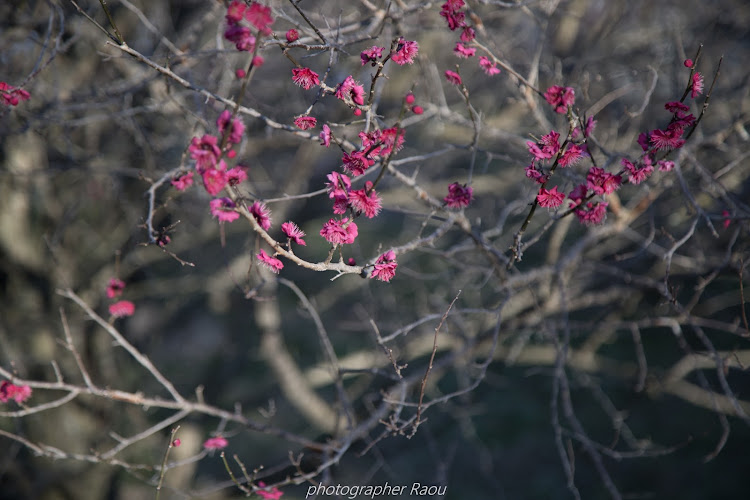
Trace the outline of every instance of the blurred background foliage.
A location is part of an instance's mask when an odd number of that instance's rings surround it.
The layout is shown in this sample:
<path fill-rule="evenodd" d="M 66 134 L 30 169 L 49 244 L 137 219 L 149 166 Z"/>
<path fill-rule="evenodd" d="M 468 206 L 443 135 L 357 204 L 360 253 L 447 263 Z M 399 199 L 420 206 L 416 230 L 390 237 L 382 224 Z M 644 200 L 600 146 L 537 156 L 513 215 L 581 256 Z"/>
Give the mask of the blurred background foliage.
<path fill-rule="evenodd" d="M 344 366 L 391 366 L 375 340 L 371 319 L 384 336 L 424 318 L 429 319 L 391 344 L 406 376 L 425 372 L 435 327 L 460 289 L 461 294 L 442 332 L 453 340 L 440 348 L 438 359 L 470 338 L 490 339 L 495 308 L 503 304 L 498 351 L 479 388 L 426 411 L 427 419 L 413 438 L 389 437 L 361 457 L 365 442 L 356 443 L 327 477 L 335 484 L 448 484 L 447 498 L 571 498 L 554 437 L 550 405 L 555 378 L 554 341 L 567 328 L 571 347 L 612 363 L 571 363 L 568 379 L 576 414 L 591 440 L 621 451 L 623 418 L 644 450 L 664 450 L 656 456 L 602 459 L 615 484 L 627 498 L 746 498 L 750 491 L 746 454 L 750 430 L 743 420 L 728 415 L 729 437 L 720 454 L 707 461 L 721 439 L 723 415 L 659 388 L 671 368 L 691 350 L 705 350 L 688 328 L 680 339 L 654 318 L 677 316 L 674 307 L 649 284 L 662 282 L 667 268 L 659 252 L 643 251 L 643 240 L 665 250 L 686 233 L 696 216 L 683 185 L 712 219 L 718 238 L 703 220 L 672 262 L 670 282 L 678 302 L 687 303 L 703 288 L 691 310 L 718 351 L 746 351 L 738 270 L 747 267 L 748 136 L 750 8 L 745 0 L 619 1 L 588 0 L 506 2 L 467 1 L 482 26 L 480 41 L 543 89 L 555 83 L 575 87 L 578 107 L 597 118 L 595 155 L 637 156 L 637 133 L 666 125 L 669 117 L 662 104 L 681 97 L 688 73 L 682 63 L 704 44 L 700 67 L 708 86 L 720 57 L 725 56 L 708 113 L 678 159 L 682 175 L 659 174 L 640 187 L 625 185 L 619 193 L 621 204 L 632 209 L 646 191 L 658 197 L 626 229 L 601 237 L 579 254 L 567 253 L 594 232 L 569 219 L 560 221 L 527 251 L 514 276 L 532 276 L 516 287 L 496 278 L 486 257 L 460 231 L 452 230 L 433 245 L 400 255 L 397 275 L 391 284 L 306 270 L 287 263 L 280 276 L 295 283 L 315 307 Z M 70 380 L 78 382 L 76 365 L 60 343 L 62 307 L 91 376 L 103 387 L 158 395 L 160 387 L 56 289 L 72 288 L 99 314 L 106 314 L 105 286 L 116 275 L 127 283 L 126 298 L 136 303 L 136 314 L 116 325 L 189 398 L 200 387 L 207 403 L 245 414 L 312 439 L 325 440 L 324 432 L 290 402 L 264 354 L 257 314 L 264 301 L 278 304 L 285 347 L 313 386 L 326 362 L 311 316 L 292 291 L 250 265 L 259 243 L 244 220 L 221 226 L 209 214 L 207 193 L 195 187 L 182 194 L 168 187 L 157 192 L 156 227 L 171 228 L 169 250 L 195 266 L 185 266 L 148 242 L 145 224 L 149 184 L 182 163 L 191 138 L 213 130 L 223 105 L 184 88 L 104 42 L 108 39 L 68 2 L 28 0 L 0 4 L 0 81 L 24 86 L 33 98 L 14 109 L 0 108 L 0 364 L 25 379 L 54 381 L 53 360 Z M 467 182 L 473 128 L 462 98 L 441 74 L 457 64 L 483 121 L 472 180 L 476 200 L 465 213 L 505 253 L 536 189 L 524 176 L 527 139 L 545 134 L 538 113 L 559 131 L 566 121 L 537 99 L 538 112 L 531 112 L 522 87 L 507 72 L 488 78 L 474 61 L 458 60 L 451 51 L 457 39 L 439 15 L 441 2 L 393 1 L 381 34 L 373 25 L 384 1 L 306 0 L 299 5 L 321 30 L 341 26 L 342 48 L 327 80 L 333 86 L 351 73 L 369 89 L 371 68 L 360 64 L 359 51 L 401 35 L 420 42 L 419 57 L 413 66 L 391 66 L 378 88 L 378 111 L 386 127 L 395 123 L 404 95 L 412 88 L 425 114 L 406 118 L 406 144 L 395 160 L 452 148 L 444 153 L 398 166 L 439 200 L 451 182 Z M 200 87 L 233 98 L 239 86 L 233 72 L 247 59 L 222 38 L 225 8 L 220 1 L 110 1 L 115 23 L 130 46 Z M 154 498 L 154 473 L 100 463 L 40 457 L 18 442 L 0 436 L 0 499 Z M 245 115 L 246 132 L 236 161 L 249 167 L 248 196 L 265 200 L 323 189 L 326 175 L 340 166 L 340 151 Z M 133 435 L 172 413 L 83 395 L 65 406 L 19 419 L 0 418 L 0 429 L 76 454 L 111 448 L 115 437 Z M 358 242 L 345 252 L 360 264 L 439 225 L 410 189 L 388 175 L 379 186 L 385 208 L 378 218 L 361 221 Z M 242 103 L 287 126 L 313 102 L 316 93 L 293 86 L 290 63 L 271 43 Z M 165 498 L 240 498 L 217 455 L 170 470 Z M 234 453 L 250 468 L 265 465 L 271 482 L 289 474 L 288 457 L 299 445 L 228 424 L 223 430 Z M 329 247 L 317 233 L 331 214 L 327 195 L 270 203 L 276 234 L 282 221 L 295 220 L 307 233 L 308 246 L 294 250 L 307 261 L 322 261 Z M 433 376 L 425 393 L 428 400 L 470 385 L 490 346 L 484 342 Z M 364 420 L 391 381 L 373 374 L 348 378 L 345 383 L 358 416 Z M 575 481 L 583 498 L 609 498 L 600 476 L 578 440 L 567 445 L 575 458 Z M 342 103 L 329 96 L 316 103 L 312 114 L 354 143 L 361 126 Z M 182 420 L 183 458 L 195 452 L 220 422 L 202 414 Z M 165 430 L 122 453 L 127 462 L 159 465 L 169 436 Z M 570 255 L 580 262 L 566 289 L 567 308 L 552 303 L 553 264 Z M 273 0 L 275 34 L 304 24 L 289 2 Z M 329 52 L 296 50 L 293 56 L 322 75 L 328 66 Z M 649 371 L 639 389 L 632 323 L 637 322 Z M 744 368 L 727 370 L 727 379 L 738 398 L 747 397 L 750 381 Z M 685 377 L 720 391 L 714 366 Z M 104 26 L 107 21 L 97 1 L 81 1 L 81 7 Z M 583 169 L 558 172 L 568 187 L 581 180 Z M 337 404 L 332 384 L 315 386 L 325 401 Z M 288 487 L 283 498 L 304 498 L 305 486 Z M 550 217 L 538 212 L 529 230 L 534 235 Z M 60 396 L 35 390 L 34 405 Z M 727 229 L 722 226 L 723 209 L 737 217 Z M 369 356 L 364 363 L 345 364 L 356 355 Z M 352 43 L 365 32 L 380 36 Z"/>

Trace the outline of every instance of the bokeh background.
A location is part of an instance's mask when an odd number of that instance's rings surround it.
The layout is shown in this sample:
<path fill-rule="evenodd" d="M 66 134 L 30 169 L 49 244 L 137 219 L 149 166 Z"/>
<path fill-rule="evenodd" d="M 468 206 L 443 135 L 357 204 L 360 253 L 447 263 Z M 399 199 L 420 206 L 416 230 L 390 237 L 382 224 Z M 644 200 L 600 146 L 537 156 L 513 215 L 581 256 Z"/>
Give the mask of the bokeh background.
<path fill-rule="evenodd" d="M 367 371 L 345 380 L 357 417 L 366 419 L 392 381 L 371 371 L 393 372 L 375 337 L 373 323 L 384 336 L 409 328 L 390 344 L 407 375 L 425 372 L 435 329 L 452 300 L 462 291 L 444 326 L 437 358 L 455 356 L 433 374 L 425 394 L 427 400 L 473 385 L 500 317 L 498 346 L 479 386 L 429 410 L 414 437 L 389 436 L 360 457 L 369 440 L 360 440 L 324 478 L 335 484 L 447 484 L 447 498 L 526 499 L 571 498 L 552 426 L 556 347 L 565 334 L 582 357 L 567 367 L 573 408 L 587 435 L 604 449 L 602 461 L 623 498 L 740 499 L 750 496 L 748 419 L 679 394 L 666 383 L 680 359 L 694 365 L 684 380 L 722 395 L 715 364 L 697 365 L 705 345 L 690 327 L 697 324 L 727 361 L 727 381 L 740 401 L 750 390 L 741 283 L 747 288 L 748 226 L 750 4 L 744 1 L 467 1 L 481 42 L 541 89 L 557 84 L 575 87 L 579 109 L 597 118 L 595 157 L 614 172 L 621 156 L 637 157 L 636 135 L 667 124 L 663 103 L 680 98 L 689 75 L 682 62 L 703 45 L 699 66 L 708 87 L 722 55 L 721 70 L 704 119 L 684 150 L 674 156 L 681 173 L 657 174 L 643 186 L 623 186 L 619 202 L 640 215 L 614 231 L 618 218 L 610 213 L 606 235 L 565 218 L 542 232 L 551 215 L 539 211 L 528 233 L 541 238 L 503 280 L 466 235 L 455 228 L 432 244 L 400 255 L 397 276 L 391 283 L 310 271 L 287 263 L 280 276 L 303 291 L 324 324 L 343 366 Z M 0 364 L 25 380 L 54 381 L 56 365 L 70 382 L 81 383 L 73 360 L 61 343 L 63 310 L 88 371 L 100 386 L 153 395 L 161 388 L 58 290 L 71 288 L 105 316 L 107 281 L 116 275 L 127 283 L 126 298 L 136 303 L 136 314 L 115 324 L 188 398 L 199 388 L 208 403 L 325 443 L 332 431 L 303 412 L 280 380 L 263 315 L 276 314 L 288 354 L 323 400 L 336 409 L 337 401 L 312 316 L 289 286 L 251 265 L 259 243 L 246 220 L 220 226 L 208 211 L 209 196 L 196 186 L 183 194 L 166 187 L 157 191 L 156 227 L 170 229 L 169 251 L 195 266 L 186 266 L 148 241 L 145 227 L 150 183 L 184 163 L 190 138 L 212 132 L 224 105 L 183 87 L 105 42 L 109 39 L 67 1 L 11 1 L 0 4 L 0 81 L 23 86 L 33 97 L 15 108 L 0 108 Z M 389 67 L 377 88 L 377 110 L 385 127 L 396 123 L 403 96 L 412 89 L 425 114 L 406 116 L 406 146 L 394 159 L 431 195 L 441 200 L 451 182 L 472 183 L 476 200 L 464 213 L 499 252 L 506 252 L 536 190 L 524 176 L 526 141 L 567 125 L 507 72 L 488 78 L 475 63 L 452 55 L 457 36 L 439 15 L 442 2 L 305 0 L 298 7 L 342 48 L 331 61 L 329 51 L 293 49 L 295 59 L 336 83 L 351 74 L 368 88 L 373 68 L 360 66 L 359 51 L 401 36 L 420 42 L 415 64 Z M 226 9 L 222 2 L 114 0 L 108 3 L 120 32 L 131 47 L 203 89 L 234 99 L 239 86 L 234 71 L 248 59 L 222 37 Z M 324 260 L 328 247 L 317 231 L 332 214 L 327 195 L 282 199 L 323 189 L 326 175 L 340 166 L 341 150 L 319 146 L 315 133 L 308 136 L 245 114 L 246 133 L 236 161 L 250 168 L 246 196 L 269 201 L 275 228 L 292 219 L 306 231 L 308 245 L 295 251 L 312 262 Z M 153 499 L 158 473 L 110 464 L 37 455 L 20 441 L 0 436 L 0 499 Z M 0 430 L 74 454 L 97 453 L 169 416 L 171 412 L 82 395 L 61 407 L 22 418 L 0 417 Z M 314 102 L 313 115 L 355 144 L 361 125 L 341 101 L 293 86 L 290 63 L 270 41 L 242 104 L 287 127 Z M 377 218 L 360 222 L 360 237 L 344 255 L 365 264 L 384 251 L 435 230 L 446 214 L 432 214 L 408 186 L 387 175 L 379 186 L 385 209 Z M 217 429 L 230 439 L 228 454 L 237 454 L 250 469 L 265 465 L 269 484 L 293 473 L 288 454 L 304 452 L 297 444 L 195 413 L 180 422 L 183 446 L 172 455 L 185 460 Z M 171 469 L 161 498 L 241 498 L 216 453 Z M 574 457 L 575 481 L 582 498 L 610 498 L 610 492 L 560 409 L 565 451 Z M 167 429 L 126 450 L 120 458 L 130 463 L 160 465 L 169 434 Z M 664 251 L 689 234 L 672 261 L 669 284 L 687 316 L 680 336 L 659 319 L 681 317 L 677 307 L 657 291 L 666 274 Z M 458 64 L 482 125 L 472 161 L 474 127 L 462 97 L 441 75 Z M 314 35 L 289 2 L 273 1 L 276 35 L 296 26 L 310 44 Z M 78 5 L 103 26 L 109 26 L 99 2 L 83 0 Z M 561 172 L 560 185 L 570 188 L 586 174 L 584 169 Z M 285 498 L 304 498 L 306 486 L 284 486 Z M 36 388 L 31 405 L 60 396 Z M 639 372 L 638 337 L 649 371 Z M 565 276 L 563 299 L 556 291 L 558 273 Z M 722 225 L 724 209 L 734 218 L 727 229 Z M 384 428 L 378 424 L 367 435 L 374 440 Z"/>

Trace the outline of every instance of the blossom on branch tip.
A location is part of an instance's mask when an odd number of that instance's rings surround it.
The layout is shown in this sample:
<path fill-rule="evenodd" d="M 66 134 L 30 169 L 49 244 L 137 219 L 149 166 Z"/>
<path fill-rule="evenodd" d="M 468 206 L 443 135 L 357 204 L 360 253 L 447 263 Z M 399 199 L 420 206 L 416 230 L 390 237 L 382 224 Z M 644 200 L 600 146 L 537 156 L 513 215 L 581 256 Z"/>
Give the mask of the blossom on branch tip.
<path fill-rule="evenodd" d="M 248 210 L 254 217 L 260 226 L 266 231 L 270 229 L 271 225 L 270 211 L 264 203 L 257 201 L 255 201 Z"/>
<path fill-rule="evenodd" d="M 223 197 L 221 198 L 217 198 L 210 201 L 210 210 L 213 216 L 217 218 L 222 222 L 231 222 L 239 218 L 239 214 L 234 209 L 237 205 L 229 198 Z"/>
<path fill-rule="evenodd" d="M 446 70 L 445 73 L 446 80 L 450 83 L 455 85 L 459 85 L 462 84 L 462 80 L 459 74 L 455 72 L 450 70 Z"/>
<path fill-rule="evenodd" d="M 488 76 L 492 76 L 501 72 L 501 70 L 497 67 L 496 63 L 493 63 L 488 57 L 484 56 L 479 56 L 479 62 L 480 66 Z"/>
<path fill-rule="evenodd" d="M 374 270 L 370 276 L 371 279 L 375 278 L 388 283 L 395 275 L 395 271 L 398 265 L 396 261 L 396 256 L 394 250 L 390 250 L 379 256 L 374 266 Z"/>
<path fill-rule="evenodd" d="M 567 107 L 573 105 L 575 98 L 575 93 L 573 88 L 569 87 L 564 87 L 555 85 L 547 89 L 547 90 L 544 94 L 546 101 L 555 108 L 555 112 L 563 114 L 567 111 Z"/>
<path fill-rule="evenodd" d="M 278 259 L 274 257 L 269 256 L 262 248 L 256 256 L 262 264 L 264 264 L 268 269 L 277 274 L 284 268 L 283 263 Z"/>
<path fill-rule="evenodd" d="M 412 112 L 416 115 L 420 115 L 423 114 L 424 110 L 422 107 L 423 106 L 416 105 L 411 108 Z"/>
<path fill-rule="evenodd" d="M 302 130 L 306 130 L 316 127 L 317 121 L 315 117 L 302 115 L 295 118 L 294 123 L 296 126 Z"/>
<path fill-rule="evenodd" d="M 541 188 L 536 198 L 539 205 L 546 208 L 556 208 L 560 206 L 565 198 L 565 194 L 557 191 L 557 186 L 554 186 L 551 191 L 545 188 Z"/>
<path fill-rule="evenodd" d="M 132 316 L 135 310 L 135 306 L 131 301 L 123 300 L 118 302 L 111 304 L 108 309 L 111 316 L 115 318 L 125 317 Z"/>
<path fill-rule="evenodd" d="M 189 172 L 178 177 L 171 179 L 171 183 L 178 191 L 182 191 L 190 187 L 193 183 L 193 172 Z"/>
<path fill-rule="evenodd" d="M 32 391 L 31 387 L 27 385 L 20 386 L 11 383 L 7 380 L 3 380 L 0 384 L 0 402 L 5 403 L 12 399 L 18 403 L 22 403 L 31 397 Z"/>
<path fill-rule="evenodd" d="M 409 41 L 401 37 L 396 50 L 393 54 L 391 58 L 395 63 L 399 65 L 412 64 L 418 52 L 419 47 L 417 41 Z"/>
<path fill-rule="evenodd" d="M 125 283 L 121 280 L 117 278 L 111 278 L 108 283 L 106 293 L 107 297 L 111 299 L 121 296 L 123 292 L 125 287 Z"/>
<path fill-rule="evenodd" d="M 207 439 L 203 444 L 203 447 L 208 450 L 224 449 L 228 445 L 228 441 L 224 437 L 219 436 Z"/>
<path fill-rule="evenodd" d="M 304 231 L 299 228 L 294 222 L 289 221 L 282 224 L 281 226 L 282 230 L 286 235 L 289 239 L 302 246 L 306 246 L 306 242 L 302 238 L 306 235 Z"/>
<path fill-rule="evenodd" d="M 348 200 L 351 207 L 360 212 L 364 213 L 367 218 L 374 218 L 381 211 L 381 200 L 373 188 L 373 183 L 370 181 L 366 181 L 364 189 L 352 190 L 349 193 Z"/>
<path fill-rule="evenodd" d="M 353 220 L 351 221 L 347 218 L 341 219 L 331 219 L 327 222 L 324 225 L 319 234 L 329 242 L 335 245 L 340 244 L 352 244 L 358 235 L 358 228 L 356 224 Z"/>
<path fill-rule="evenodd" d="M 306 90 L 308 90 L 314 86 L 320 85 L 319 75 L 310 69 L 305 67 L 301 68 L 293 68 L 292 70 L 294 83 Z"/>
<path fill-rule="evenodd" d="M 468 206 L 473 199 L 473 188 L 470 186 L 462 185 L 457 182 L 454 182 L 448 186 L 449 194 L 444 199 L 445 206 L 449 208 L 462 208 Z"/>

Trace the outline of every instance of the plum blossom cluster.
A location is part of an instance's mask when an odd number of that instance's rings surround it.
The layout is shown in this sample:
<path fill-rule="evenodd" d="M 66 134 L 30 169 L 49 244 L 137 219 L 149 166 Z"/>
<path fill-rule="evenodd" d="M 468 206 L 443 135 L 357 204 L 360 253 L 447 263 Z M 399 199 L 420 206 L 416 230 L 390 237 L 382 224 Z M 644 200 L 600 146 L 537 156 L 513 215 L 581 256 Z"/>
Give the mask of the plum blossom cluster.
<path fill-rule="evenodd" d="M 462 10 L 465 5 L 464 0 L 448 0 L 441 7 L 440 16 L 444 17 L 451 32 L 461 28 L 460 41 L 456 42 L 453 51 L 456 56 L 462 59 L 469 59 L 476 55 L 476 48 L 470 45 L 472 41 L 476 38 L 476 32 L 473 27 L 466 23 L 466 13 Z M 479 63 L 480 67 L 489 77 L 498 74 L 502 71 L 497 66 L 496 62 L 486 56 L 479 56 Z M 445 75 L 449 82 L 456 85 L 461 85 L 461 80 L 457 73 L 452 71 L 446 71 Z"/>
<path fill-rule="evenodd" d="M 108 309 L 110 314 L 113 318 L 117 318 L 131 316 L 134 314 L 135 306 L 133 302 L 126 300 L 121 300 L 111 303 Z M 108 283 L 106 290 L 106 294 L 109 299 L 117 299 L 123 294 L 125 287 L 125 283 L 121 280 L 117 278 L 111 278 Z"/>
<path fill-rule="evenodd" d="M 696 125 L 696 118 L 690 111 L 690 107 L 681 101 L 669 101 L 663 106 L 672 116 L 667 126 L 663 129 L 656 129 L 639 134 L 637 141 L 642 150 L 642 155 L 635 162 L 625 158 L 620 161 L 624 172 L 627 172 L 629 182 L 637 185 L 649 178 L 657 167 L 659 171 L 668 172 L 674 168 L 674 162 L 666 159 L 666 155 L 671 151 L 682 147 L 685 143 L 685 131 Z M 704 84 L 703 77 L 698 71 L 692 71 L 687 91 L 693 99 L 702 93 Z M 687 68 L 693 68 L 693 61 L 689 59 L 684 62 Z M 661 158 L 656 157 L 661 153 Z"/>
<path fill-rule="evenodd" d="M 562 114 L 566 113 L 568 107 L 573 105 L 575 100 L 575 93 L 573 88 L 569 87 L 563 87 L 555 85 L 547 89 L 547 90 L 544 94 L 545 100 L 554 107 L 556 113 Z"/>
<path fill-rule="evenodd" d="M 228 7 L 226 17 L 227 27 L 224 33 L 225 38 L 235 44 L 237 50 L 251 52 L 255 51 L 256 38 L 252 33 L 251 27 L 255 29 L 258 34 L 267 35 L 271 34 L 270 26 L 273 22 L 270 8 L 262 5 L 257 2 L 253 2 L 248 6 L 244 2 L 237 0 L 233 0 Z M 242 25 L 243 20 L 247 22 L 250 26 Z"/>
<path fill-rule="evenodd" d="M 11 400 L 13 400 L 20 404 L 30 398 L 33 390 L 27 385 L 15 385 L 4 379 L 0 384 L 0 402 L 5 403 Z"/>
<path fill-rule="evenodd" d="M 17 106 L 20 101 L 26 101 L 30 99 L 30 95 L 28 91 L 10 85 L 5 82 L 0 81 L 0 96 L 4 105 L 11 106 Z"/>

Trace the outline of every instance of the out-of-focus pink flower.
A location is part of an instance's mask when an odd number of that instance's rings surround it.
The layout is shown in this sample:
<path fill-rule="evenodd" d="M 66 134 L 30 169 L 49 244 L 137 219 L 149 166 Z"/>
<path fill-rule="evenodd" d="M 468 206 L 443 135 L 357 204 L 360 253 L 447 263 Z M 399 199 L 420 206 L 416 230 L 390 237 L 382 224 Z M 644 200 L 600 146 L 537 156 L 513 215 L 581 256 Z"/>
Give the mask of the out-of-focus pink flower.
<path fill-rule="evenodd" d="M 245 128 L 244 123 L 238 118 L 231 121 L 231 130 L 229 134 L 228 143 L 237 144 L 241 141 Z M 228 110 L 224 110 L 217 120 L 217 125 L 219 132 L 223 134 L 229 125 L 232 113 Z"/>
<path fill-rule="evenodd" d="M 13 384 L 6 380 L 3 380 L 0 384 L 0 402 L 5 403 L 12 399 L 13 400 L 20 404 L 27 400 L 32 395 L 32 389 L 27 385 L 20 386 Z"/>
<path fill-rule="evenodd" d="M 0 82 L 0 97 L 2 97 L 2 102 L 6 105 L 13 106 L 17 106 L 20 101 L 26 101 L 30 99 L 30 95 L 28 91 L 10 85 L 5 82 Z"/>
<path fill-rule="evenodd" d="M 331 138 L 331 131 L 330 127 L 326 124 L 325 123 L 322 127 L 322 131 L 319 135 L 320 140 L 320 144 L 326 146 L 324 147 L 328 147 L 330 146 Z"/>
<path fill-rule="evenodd" d="M 454 54 L 461 58 L 469 58 L 474 56 L 476 52 L 476 48 L 472 47 L 466 47 L 462 42 L 457 42 L 454 50 Z"/>
<path fill-rule="evenodd" d="M 255 47 L 256 38 L 251 33 L 249 28 L 237 24 L 228 26 L 224 33 L 224 37 L 228 40 L 234 43 L 237 50 L 240 51 L 252 52 Z"/>
<path fill-rule="evenodd" d="M 231 169 L 226 172 L 227 183 L 232 186 L 239 184 L 247 179 L 247 167 L 237 165 Z"/>
<path fill-rule="evenodd" d="M 196 161 L 196 169 L 200 173 L 209 168 L 213 168 L 216 164 L 221 155 L 221 151 L 218 145 L 217 137 L 205 133 L 201 138 L 193 137 L 190 145 L 188 149 L 192 158 Z"/>
<path fill-rule="evenodd" d="M 211 196 L 215 196 L 224 189 L 227 183 L 227 173 L 214 167 L 203 171 L 202 177 L 205 189 Z"/>
<path fill-rule="evenodd" d="M 497 67 L 496 63 L 493 63 L 488 57 L 484 56 L 479 56 L 479 62 L 480 66 L 485 72 L 488 76 L 492 76 L 501 72 L 501 70 Z"/>
<path fill-rule="evenodd" d="M 242 2 L 238 0 L 233 0 L 228 7 L 227 11 L 226 18 L 228 24 L 233 25 L 240 23 L 244 15 L 246 9 L 246 5 Z"/>
<path fill-rule="evenodd" d="M 239 214 L 233 209 L 237 206 L 230 198 L 224 197 L 222 198 L 217 198 L 210 201 L 210 210 L 213 216 L 217 218 L 222 222 L 231 222 L 239 218 Z"/>
<path fill-rule="evenodd" d="M 263 490 L 257 490 L 256 493 L 261 497 L 266 500 L 279 500 L 283 496 L 283 492 L 282 492 L 275 487 L 269 491 Z M 257 485 L 261 488 L 265 488 L 266 484 L 260 480 Z"/>
<path fill-rule="evenodd" d="M 122 300 L 112 304 L 109 307 L 109 311 L 110 315 L 116 318 L 132 316 L 134 314 L 135 308 L 134 303 L 126 300 Z"/>
<path fill-rule="evenodd" d="M 179 191 L 183 191 L 193 185 L 193 172 L 189 172 L 171 180 L 171 184 Z"/>
<path fill-rule="evenodd" d="M 459 85 L 463 82 L 459 74 L 455 72 L 450 70 L 446 70 L 445 73 L 446 80 L 450 83 L 454 84 L 455 85 Z"/>
<path fill-rule="evenodd" d="M 111 278 L 108 283 L 106 293 L 107 297 L 111 299 L 121 296 L 125 287 L 125 283 L 121 280 L 117 278 Z"/>
<path fill-rule="evenodd" d="M 244 14 L 245 19 L 258 29 L 262 33 L 268 36 L 271 32 L 270 26 L 274 21 L 271 15 L 271 9 L 256 2 L 253 2 L 247 9 Z"/>
<path fill-rule="evenodd" d="M 203 447 L 208 450 L 213 450 L 222 449 L 228 446 L 228 442 L 225 438 L 221 436 L 210 438 L 203 443 Z"/>

